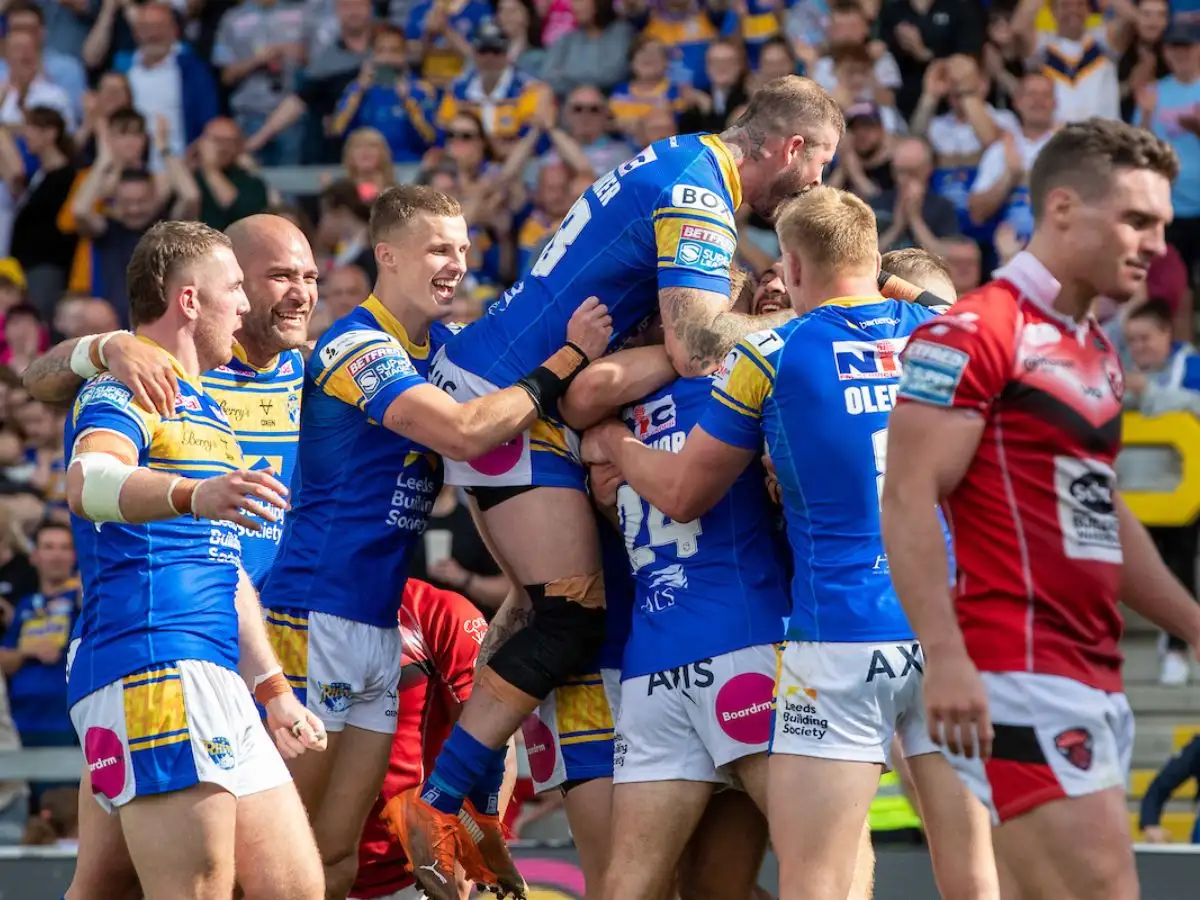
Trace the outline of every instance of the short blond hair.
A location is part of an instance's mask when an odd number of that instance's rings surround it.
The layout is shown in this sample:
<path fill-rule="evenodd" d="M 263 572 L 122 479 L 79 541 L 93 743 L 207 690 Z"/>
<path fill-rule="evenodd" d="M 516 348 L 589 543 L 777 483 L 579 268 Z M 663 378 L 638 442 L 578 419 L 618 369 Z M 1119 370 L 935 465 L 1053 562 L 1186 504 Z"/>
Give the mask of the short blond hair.
<path fill-rule="evenodd" d="M 946 262 L 939 256 L 920 248 L 914 247 L 890 251 L 882 256 L 881 268 L 886 272 L 900 277 L 925 290 L 930 290 L 928 282 L 932 279 L 953 283 L 952 274 Z"/>
<path fill-rule="evenodd" d="M 789 75 L 765 83 L 753 92 L 744 111 L 729 127 L 726 133 L 738 130 L 744 131 L 754 146 L 760 146 L 764 140 L 773 137 L 784 138 L 798 134 L 811 141 L 820 126 L 827 125 L 835 129 L 839 137 L 845 133 L 845 118 L 837 101 L 815 81 L 797 75 Z"/>
<path fill-rule="evenodd" d="M 855 270 L 874 271 L 877 263 L 878 240 L 876 218 L 870 207 L 853 194 L 827 186 L 817 186 L 787 202 L 778 215 L 776 228 L 782 249 L 829 273 L 850 274 Z"/>
<path fill-rule="evenodd" d="M 134 249 L 127 267 L 127 288 L 131 322 L 135 326 L 153 323 L 165 315 L 169 307 L 169 290 L 171 279 L 175 277 L 186 267 L 207 259 L 218 247 L 233 248 L 229 237 L 203 223 L 190 221 L 167 221 L 156 224 L 143 235 Z"/>
<path fill-rule="evenodd" d="M 421 214 L 436 217 L 456 217 L 462 215 L 462 209 L 457 200 L 426 186 L 403 184 L 388 188 L 377 197 L 370 210 L 369 227 L 370 239 L 373 245 L 389 239 L 396 232 L 405 228 Z"/>

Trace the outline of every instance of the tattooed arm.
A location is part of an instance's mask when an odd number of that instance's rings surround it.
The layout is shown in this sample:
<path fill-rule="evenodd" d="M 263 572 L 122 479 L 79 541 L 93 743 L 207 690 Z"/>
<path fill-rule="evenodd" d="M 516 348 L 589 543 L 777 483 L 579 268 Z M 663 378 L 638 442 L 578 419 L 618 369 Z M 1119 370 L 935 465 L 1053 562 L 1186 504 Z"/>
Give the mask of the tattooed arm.
<path fill-rule="evenodd" d="M 71 403 L 84 380 L 71 369 L 70 362 L 72 354 L 80 339 L 70 339 L 59 344 L 29 364 L 23 375 L 23 384 L 31 396 L 44 403 L 60 405 Z"/>
<path fill-rule="evenodd" d="M 794 311 L 784 310 L 770 315 L 757 317 L 729 311 L 729 297 L 718 293 L 691 288 L 671 287 L 660 290 L 659 300 L 664 330 L 666 350 L 676 370 L 684 377 L 697 377 L 712 372 L 721 362 L 736 342 L 747 334 L 776 327 L 794 317 Z"/>
<path fill-rule="evenodd" d="M 170 356 L 155 345 L 140 340 L 128 332 L 116 332 L 106 339 L 101 335 L 92 343 L 91 356 L 93 364 L 110 373 L 133 392 L 135 401 L 145 409 L 169 416 L 173 413 L 178 387 L 177 380 Z M 72 354 L 81 339 L 71 339 L 61 343 L 30 364 L 23 376 L 24 386 L 34 398 L 50 404 L 70 404 L 84 381 L 71 367 Z M 103 343 L 102 353 L 96 348 Z"/>

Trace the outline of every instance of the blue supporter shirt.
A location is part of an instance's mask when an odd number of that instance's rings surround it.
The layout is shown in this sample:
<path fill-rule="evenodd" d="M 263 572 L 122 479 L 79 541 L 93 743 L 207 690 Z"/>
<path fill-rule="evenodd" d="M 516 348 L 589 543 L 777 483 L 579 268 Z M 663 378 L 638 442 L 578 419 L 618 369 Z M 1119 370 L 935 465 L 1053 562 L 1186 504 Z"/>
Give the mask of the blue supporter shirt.
<path fill-rule="evenodd" d="M 299 435 L 301 399 L 304 376 L 304 361 L 298 350 L 282 352 L 267 368 L 258 369 L 247 361 L 241 347 L 235 346 L 233 359 L 228 363 L 202 375 L 201 381 L 208 394 L 218 402 L 229 421 L 240 445 L 248 467 L 252 469 L 271 469 L 283 484 L 290 486 L 295 467 Z M 257 589 L 261 588 L 274 561 L 283 532 L 283 520 L 273 523 L 264 523 L 260 531 L 249 531 L 239 525 L 234 525 L 241 541 L 243 566 Z"/>
<path fill-rule="evenodd" d="M 395 318 L 374 295 L 332 325 L 319 341 L 308 362 L 297 467 L 292 494 L 293 508 L 287 519 L 278 556 L 262 590 L 262 605 L 268 609 L 316 611 L 383 628 L 394 628 L 412 554 L 443 481 L 439 457 L 430 450 L 387 429 L 381 424 L 389 404 L 409 389 L 425 383 L 430 360 L 451 333 L 449 327 L 435 322 L 425 344 L 414 344 Z"/>
<path fill-rule="evenodd" d="M 622 678 L 630 679 L 782 639 L 789 606 L 788 590 L 761 463 L 755 461 L 741 474 L 729 492 L 713 508 L 692 522 L 675 522 L 637 495 L 629 485 L 621 485 L 617 496 L 620 519 L 637 588 L 630 635 L 626 645 Z M 677 380 L 622 411 L 622 417 L 642 444 L 675 453 L 682 449 L 690 431 L 710 404 L 714 380 L 710 377 Z"/>
<path fill-rule="evenodd" d="M 0 643 L 5 649 L 24 649 L 36 641 L 48 641 L 59 649 L 60 655 L 56 663 L 46 664 L 35 658 L 27 658 L 9 678 L 9 696 L 11 711 L 18 733 L 24 736 L 63 734 L 73 736 L 74 729 L 68 714 L 67 696 L 64 690 L 67 659 L 67 647 L 82 601 L 80 584 L 76 578 L 51 596 L 35 593 L 19 600 L 14 610 L 13 620 Z"/>
<path fill-rule="evenodd" d="M 1143 122 L 1140 110 L 1135 114 L 1134 123 L 1151 131 L 1158 137 L 1172 145 L 1180 157 L 1180 174 L 1172 184 L 1172 203 L 1177 218 L 1194 218 L 1200 216 L 1200 138 L 1180 124 L 1180 116 L 1195 114 L 1200 106 L 1200 78 L 1184 85 L 1171 75 L 1157 81 L 1157 102 L 1151 123 Z"/>
<path fill-rule="evenodd" d="M 714 381 L 713 400 L 698 423 L 706 432 L 725 443 L 757 451 L 765 445 L 773 461 L 782 490 L 787 534 L 793 552 L 792 607 L 787 636 L 790 640 L 829 642 L 881 642 L 914 638 L 893 588 L 881 534 L 880 509 L 886 457 L 888 416 L 899 388 L 899 358 L 910 332 L 937 313 L 915 304 L 875 297 L 834 299 L 780 327 L 748 336 L 733 349 Z"/>
<path fill-rule="evenodd" d="M 730 150 L 714 135 L 687 135 L 656 142 L 594 183 L 573 206 L 532 267 L 529 274 L 451 341 L 446 352 L 453 363 L 499 386 L 510 386 L 541 363 L 564 344 L 568 320 L 583 301 L 594 294 L 607 306 L 614 322 L 610 349 L 634 334 L 658 311 L 658 291 L 663 288 L 680 287 L 729 294 L 729 268 L 737 242 L 733 214 L 742 201 L 740 179 Z"/>
<path fill-rule="evenodd" d="M 236 672 L 238 663 L 238 626 L 235 598 L 242 552 L 234 525 L 184 516 L 145 524 L 93 523 L 73 515 L 71 519 L 84 595 L 79 634 L 82 639 L 70 670 L 68 694 L 70 704 L 108 684 L 147 667 L 188 659 L 207 661 Z M 106 373 L 89 380 L 78 394 L 66 428 L 66 447 L 73 447 L 77 436 L 92 428 L 126 436 L 138 453 L 138 464 L 155 471 L 192 478 L 216 477 L 244 467 L 244 458 L 230 423 L 217 402 L 173 360 L 179 385 L 174 413 L 166 419 L 137 405 L 130 390 Z"/>

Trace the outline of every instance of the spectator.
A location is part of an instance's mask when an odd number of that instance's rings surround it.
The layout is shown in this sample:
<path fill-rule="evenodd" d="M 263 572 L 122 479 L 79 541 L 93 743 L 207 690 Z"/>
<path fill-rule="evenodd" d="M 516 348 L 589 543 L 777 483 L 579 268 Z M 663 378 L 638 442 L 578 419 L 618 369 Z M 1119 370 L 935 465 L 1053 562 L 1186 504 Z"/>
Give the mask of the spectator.
<path fill-rule="evenodd" d="M 882 7 L 879 23 L 879 34 L 897 63 L 901 78 L 901 86 L 896 95 L 896 106 L 905 117 L 911 117 L 921 96 L 927 66 L 935 60 L 942 60 L 957 54 L 980 54 L 984 45 L 985 33 L 984 5 L 974 0 L 893 0 Z M 1032 0 L 1040 5 L 1045 0 Z"/>
<path fill-rule="evenodd" d="M 75 295 L 67 295 L 61 300 L 56 308 L 53 326 L 55 332 L 64 340 L 119 330 L 120 322 L 111 304 L 101 298 Z"/>
<path fill-rule="evenodd" d="M 1132 122 L 1137 106 L 1137 97 L 1143 88 L 1171 74 L 1163 51 L 1163 40 L 1170 18 L 1170 10 L 1167 0 L 1141 0 L 1137 4 L 1137 17 L 1132 26 L 1119 29 L 1114 36 L 1113 50 L 1120 54 L 1117 61 L 1119 84 L 1121 118 Z"/>
<path fill-rule="evenodd" d="M 874 62 L 868 49 L 862 45 L 843 45 L 834 49 L 831 64 L 831 80 L 834 86 L 832 93 L 844 112 L 860 103 L 868 103 L 873 107 L 888 133 L 906 133 L 908 128 L 900 114 L 892 107 L 878 102 L 877 98 L 889 98 L 892 92 L 881 88 L 876 79 Z"/>
<path fill-rule="evenodd" d="M 111 163 L 96 163 L 71 205 L 80 234 L 92 238 L 91 293 L 105 299 L 115 307 L 124 328 L 129 326 L 129 313 L 126 270 L 134 248 L 144 233 L 159 219 L 163 205 L 158 199 L 152 177 L 143 170 L 125 170 L 118 174 L 112 202 L 104 212 L 96 211 L 102 188 L 111 176 Z M 194 199 L 178 197 L 170 210 L 170 218 L 190 218 L 195 215 Z"/>
<path fill-rule="evenodd" d="M 705 57 L 705 71 L 709 87 L 707 94 L 694 89 L 685 90 L 684 98 L 687 106 L 680 117 L 679 127 L 680 133 L 694 133 L 699 132 L 720 133 L 726 126 L 732 110 L 748 100 L 746 56 L 740 43 L 731 39 L 721 39 L 710 44 Z"/>
<path fill-rule="evenodd" d="M 760 50 L 760 60 L 755 84 L 762 83 L 799 72 L 797 55 L 783 38 L 773 38 L 765 42 Z"/>
<path fill-rule="evenodd" d="M 45 18 L 46 46 L 53 49 L 57 52 L 73 58 L 80 58 L 94 12 L 94 3 L 90 0 L 36 0 Z"/>
<path fill-rule="evenodd" d="M 474 54 L 469 40 L 492 15 L 492 7 L 482 0 L 421 0 L 409 12 L 405 31 L 408 39 L 410 64 L 420 71 L 422 77 L 438 88 L 445 87 L 461 75 Z"/>
<path fill-rule="evenodd" d="M 665 107 L 676 117 L 684 108 L 683 93 L 679 85 L 667 78 L 669 60 L 666 44 L 655 38 L 643 36 L 635 43 L 630 60 L 631 80 L 615 88 L 609 99 L 609 107 L 618 130 L 629 137 L 635 133 L 638 122 L 655 109 Z"/>
<path fill-rule="evenodd" d="M 883 112 L 876 102 L 865 101 L 853 105 L 845 110 L 847 133 L 839 149 L 839 163 L 830 180 L 831 185 L 849 190 L 867 200 L 895 187 L 891 168 L 892 140 L 883 123 Z"/>
<path fill-rule="evenodd" d="M 667 139 L 679 133 L 676 117 L 669 108 L 660 106 L 653 108 L 637 121 L 632 136 L 636 146 L 643 147 L 655 142 Z"/>
<path fill-rule="evenodd" d="M 22 32 L 32 36 L 42 61 L 42 69 L 46 80 L 64 90 L 72 103 L 70 121 L 78 122 L 82 113 L 82 101 L 88 86 L 85 70 L 77 56 L 68 54 L 46 45 L 45 17 L 41 8 L 28 0 L 15 0 L 8 4 L 5 13 L 5 24 L 9 35 Z M 9 68 L 6 60 L 0 62 L 0 82 L 9 80 Z"/>
<path fill-rule="evenodd" d="M 982 60 L 984 73 L 992 83 L 988 101 L 998 108 L 1010 108 L 1020 80 L 1028 70 L 1022 42 L 1013 31 L 1011 25 L 1012 9 L 1004 6 L 992 5 L 988 12 L 987 40 L 983 49 Z"/>
<path fill-rule="evenodd" d="M 20 541 L 16 521 L 8 502 L 0 502 L 0 636 L 4 635 L 12 624 L 15 610 L 19 600 L 38 591 L 38 573 L 24 552 L 24 547 Z M 12 369 L 0 369 L 4 374 L 5 389 L 11 392 L 15 383 L 19 385 L 19 380 L 13 379 Z M 0 716 L 8 715 L 9 708 L 6 702 L 0 710 Z"/>
<path fill-rule="evenodd" d="M 1094 116 L 1120 118 L 1120 93 L 1117 66 L 1113 59 L 1109 33 L 1116 28 L 1124 7 L 1116 4 L 1112 7 L 1117 17 L 1108 27 L 1102 24 L 1089 29 L 1087 22 L 1090 11 L 1087 0 L 1055 0 L 1053 7 L 1056 29 L 1053 34 L 1035 32 L 1037 15 L 1042 8 L 1044 0 L 1020 0 L 1012 18 L 1012 29 L 1021 42 L 1023 55 L 1033 56 L 1055 83 L 1057 112 L 1060 123 L 1075 122 Z"/>
<path fill-rule="evenodd" d="M 101 133 L 105 133 L 113 115 L 120 110 L 132 111 L 133 101 L 127 78 L 119 72 L 105 72 L 99 79 L 96 90 L 87 92 L 83 97 L 83 118 L 79 129 L 74 134 L 78 159 L 89 165 L 96 157 L 96 142 Z"/>
<path fill-rule="evenodd" d="M 217 230 L 223 230 L 239 219 L 264 211 L 269 203 L 267 186 L 263 179 L 243 166 L 240 161 L 243 148 L 242 136 L 236 122 L 229 118 L 219 117 L 209 122 L 199 143 L 199 163 L 195 175 L 200 201 L 199 219 Z"/>
<path fill-rule="evenodd" d="M 311 112 L 306 133 L 304 160 L 312 162 L 328 162 L 336 159 L 340 149 L 340 140 L 326 140 L 324 116 L 333 111 L 348 86 L 357 77 L 370 81 L 363 73 L 371 43 L 372 9 L 370 0 L 335 0 L 337 29 L 330 39 L 318 37 L 310 40 L 307 65 L 303 73 L 303 84 L 298 92 L 287 96 L 270 115 L 259 130 L 247 138 L 247 152 L 256 153 L 286 129 L 301 121 L 307 112 Z"/>
<path fill-rule="evenodd" d="M 508 41 L 508 60 L 516 68 L 536 78 L 541 78 L 546 55 L 542 42 L 542 28 L 540 16 L 533 0 L 498 0 L 496 7 L 496 20 Z"/>
<path fill-rule="evenodd" d="M 321 243 L 332 250 L 334 269 L 353 264 L 366 272 L 369 283 L 374 284 L 377 276 L 377 268 L 368 234 L 369 206 L 363 201 L 355 184 L 342 178 L 322 190 L 319 201 L 320 215 L 318 227 Z"/>
<path fill-rule="evenodd" d="M 627 140 L 614 138 L 608 131 L 609 112 L 606 99 L 597 87 L 581 86 L 571 92 L 564 105 L 562 117 L 563 126 L 562 131 L 582 152 L 590 164 L 590 170 L 597 175 L 614 169 L 634 154 L 634 148 Z M 555 141 L 555 146 L 541 157 L 540 165 L 565 161 L 557 148 L 561 141 Z M 554 131 L 550 135 L 554 141 Z"/>
<path fill-rule="evenodd" d="M 221 18 L 212 52 L 212 63 L 220 69 L 221 81 L 229 93 L 229 108 L 242 134 L 254 134 L 261 128 L 272 111 L 296 89 L 305 51 L 304 40 L 305 33 L 304 10 L 301 4 L 276 0 L 247 0 L 228 10 Z M 300 160 L 303 129 L 295 126 L 282 131 L 258 150 L 263 165 L 297 164 Z"/>
<path fill-rule="evenodd" d="M 22 480 L 27 489 L 45 503 L 47 516 L 54 512 L 56 519 L 69 526 L 69 518 L 66 502 L 65 466 L 63 452 L 64 411 L 31 399 L 17 408 L 14 423 L 24 441 L 24 458 L 28 468 Z"/>
<path fill-rule="evenodd" d="M 710 6 L 703 0 L 660 0 L 647 8 L 646 0 L 625 0 L 625 13 L 636 26 L 641 26 L 641 37 L 658 41 L 671 50 L 670 79 L 677 84 L 693 86 L 700 90 L 707 90 L 704 65 L 707 46 L 725 30 L 734 31 L 737 27 L 736 18 L 716 6 Z"/>
<path fill-rule="evenodd" d="M 896 143 L 892 157 L 892 175 L 896 187 L 892 190 L 885 190 L 869 201 L 876 214 L 881 234 L 879 244 L 882 251 L 917 246 L 941 256 L 940 239 L 958 234 L 958 218 L 953 206 L 947 199 L 930 191 L 933 172 L 933 155 L 928 143 L 918 138 L 903 138 Z"/>
<path fill-rule="evenodd" d="M 444 129 L 445 155 L 456 164 L 463 197 L 475 193 L 484 186 L 486 176 L 494 175 L 499 169 L 498 157 L 491 141 L 483 128 L 482 121 L 476 113 L 464 110 L 453 117 Z"/>
<path fill-rule="evenodd" d="M 60 231 L 57 222 L 59 211 L 65 205 L 75 182 L 74 144 L 66 133 L 63 118 L 57 111 L 44 107 L 36 107 L 28 111 L 24 137 L 29 151 L 36 159 L 39 166 L 17 204 L 11 251 L 25 272 L 28 295 L 45 319 L 49 319 L 55 305 L 67 286 L 69 273 L 75 251 L 76 238 L 73 233 Z"/>
<path fill-rule="evenodd" d="M 161 114 L 168 124 L 169 151 L 179 157 L 190 144 L 199 138 L 208 122 L 219 113 L 219 99 L 216 82 L 207 64 L 178 41 L 178 29 L 171 7 L 165 3 L 149 2 L 139 7 L 134 30 L 138 50 L 126 59 L 118 59 L 118 70 L 126 72 L 136 108 L 152 123 Z"/>
<path fill-rule="evenodd" d="M 395 167 L 389 145 L 375 128 L 360 128 L 350 135 L 345 145 L 342 156 L 342 165 L 346 176 L 358 186 L 359 192 L 364 202 L 371 203 L 380 192 L 395 183 Z"/>
<path fill-rule="evenodd" d="M 853 96 L 853 101 L 869 99 L 887 103 L 893 102 L 894 93 L 902 84 L 898 64 L 886 47 L 880 47 L 877 55 L 873 55 L 868 46 L 871 24 L 863 7 L 857 0 L 836 0 L 831 6 L 826 48 L 827 52 L 816 60 L 807 75 L 832 94 L 840 82 L 834 71 L 834 62 L 837 51 L 846 48 L 862 48 L 867 53 L 874 86 L 888 94 L 884 99 L 876 96 Z"/>
<path fill-rule="evenodd" d="M 58 524 L 46 524 L 39 527 L 34 538 L 31 560 L 37 572 L 37 590 L 21 598 L 16 604 L 13 622 L 0 643 L 0 669 L 8 678 L 13 718 L 25 747 L 56 747 L 77 745 L 78 741 L 68 713 L 64 685 L 66 678 L 66 649 L 81 602 L 79 581 L 74 577 L 76 560 L 70 527 Z"/>
<path fill-rule="evenodd" d="M 545 84 L 514 68 L 507 58 L 508 42 L 504 34 L 494 22 L 487 21 L 478 29 L 474 45 L 474 68 L 454 81 L 443 97 L 437 113 L 438 127 L 444 127 L 460 112 L 472 112 L 477 115 L 498 149 L 507 149 L 508 143 L 524 134 L 533 118 L 553 102 L 549 90 Z"/>
<path fill-rule="evenodd" d="M 11 32 L 4 40 L 4 59 L 8 73 L 0 87 L 0 125 L 23 125 L 26 111 L 40 106 L 56 110 L 63 118 L 68 130 L 73 130 L 77 119 L 71 97 L 64 88 L 49 81 L 42 73 L 44 67 L 38 37 L 28 31 Z"/>
<path fill-rule="evenodd" d="M 21 841 L 28 814 L 28 785 L 22 781 L 0 781 L 0 846 L 17 844 Z M 6 682 L 5 678 L 0 678 L 0 753 L 14 753 L 21 750 L 20 738 L 10 712 Z"/>
<path fill-rule="evenodd" d="M 1015 106 L 1021 122 L 1018 130 L 1004 132 L 1002 139 L 991 144 L 983 154 L 966 202 L 972 223 L 980 227 L 993 220 L 1010 224 L 1019 241 L 1027 242 L 1033 232 L 1033 217 L 1028 188 L 1028 174 L 1038 154 L 1055 130 L 1055 96 L 1053 83 L 1042 71 L 1024 75 L 1015 98 Z"/>
<path fill-rule="evenodd" d="M 119 52 L 127 52 L 136 45 L 133 40 L 133 23 L 139 12 L 140 6 L 121 0 L 100 0 L 100 7 L 81 49 L 81 57 L 87 70 L 91 72 L 110 70 Z"/>
<path fill-rule="evenodd" d="M 1180 752 L 1170 758 L 1154 778 L 1143 797 L 1140 808 L 1139 825 L 1144 841 L 1148 843 L 1162 844 L 1171 842 L 1171 834 L 1160 824 L 1164 809 L 1174 792 L 1189 780 L 1196 779 L 1200 786 L 1200 735 L 1194 737 Z M 1196 816 L 1191 837 L 1192 844 L 1200 843 L 1200 816 Z M 1196 795 L 1200 799 L 1200 790 Z"/>
<path fill-rule="evenodd" d="M 517 257 L 518 278 L 525 278 L 545 243 L 555 232 L 576 198 L 570 194 L 571 170 L 565 165 L 560 163 L 541 167 L 538 176 L 537 186 L 533 196 L 533 209 L 521 226 L 517 235 Z"/>
<path fill-rule="evenodd" d="M 603 92 L 609 91 L 626 78 L 630 48 L 635 37 L 631 24 L 615 15 L 613 0 L 570 0 L 576 23 L 574 30 L 557 39 L 549 48 L 543 65 L 542 76 L 557 96 L 563 97 L 584 86 L 589 86 Z"/>
<path fill-rule="evenodd" d="M 418 162 L 435 141 L 436 134 L 433 122 L 438 95 L 430 84 L 412 77 L 405 61 L 405 40 L 402 33 L 388 26 L 377 29 L 372 42 L 372 57 L 341 97 L 330 124 L 330 135 L 344 138 L 348 132 L 368 129 L 386 141 L 389 159 L 404 163 Z"/>
<path fill-rule="evenodd" d="M 1200 25 L 1172 24 L 1164 39 L 1164 54 L 1172 74 L 1144 88 L 1139 95 L 1135 124 L 1142 125 L 1173 145 L 1180 157 L 1180 171 L 1172 186 L 1172 203 L 1176 217 L 1167 230 L 1167 240 L 1176 247 L 1189 267 L 1190 282 L 1196 284 L 1195 269 L 1200 257 L 1200 42 Z"/>
<path fill-rule="evenodd" d="M 348 314 L 356 307 L 366 300 L 371 291 L 372 286 L 365 272 L 356 265 L 350 264 L 335 268 L 321 280 L 318 306 L 314 311 L 310 324 L 310 338 L 315 340 L 334 322 Z"/>
<path fill-rule="evenodd" d="M 8 309 L 4 316 L 4 346 L 0 354 L 0 363 L 20 376 L 31 362 L 47 349 L 42 317 L 37 307 L 25 302 Z"/>
<path fill-rule="evenodd" d="M 78 827 L 79 790 L 77 785 L 56 787 L 47 790 L 40 796 L 40 809 L 29 821 L 21 844 L 27 846 L 52 846 L 64 849 L 78 849 Z"/>
<path fill-rule="evenodd" d="M 945 261 L 957 298 L 961 296 L 980 287 L 982 283 L 982 257 L 979 245 L 969 238 L 954 235 L 943 238 L 940 242 L 942 251 L 941 256 Z"/>

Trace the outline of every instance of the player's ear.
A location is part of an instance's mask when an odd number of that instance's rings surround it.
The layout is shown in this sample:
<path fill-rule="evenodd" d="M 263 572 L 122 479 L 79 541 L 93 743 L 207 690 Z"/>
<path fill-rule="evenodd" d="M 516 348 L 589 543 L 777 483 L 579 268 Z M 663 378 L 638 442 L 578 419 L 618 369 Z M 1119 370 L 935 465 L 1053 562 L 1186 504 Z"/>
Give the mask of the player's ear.
<path fill-rule="evenodd" d="M 381 267 L 394 269 L 396 265 L 396 257 L 394 249 L 390 244 L 382 241 L 374 245 L 374 255 L 377 262 Z"/>
<path fill-rule="evenodd" d="M 877 277 L 880 273 L 882 269 L 882 257 L 878 250 L 876 250 L 875 255 L 875 273 Z"/>
<path fill-rule="evenodd" d="M 792 135 L 784 140 L 783 149 L 783 162 L 787 165 L 804 156 L 805 139 L 802 135 Z"/>
<path fill-rule="evenodd" d="M 189 320 L 194 320 L 198 318 L 199 314 L 199 295 L 194 285 L 184 285 L 178 289 L 177 301 L 185 318 Z"/>

